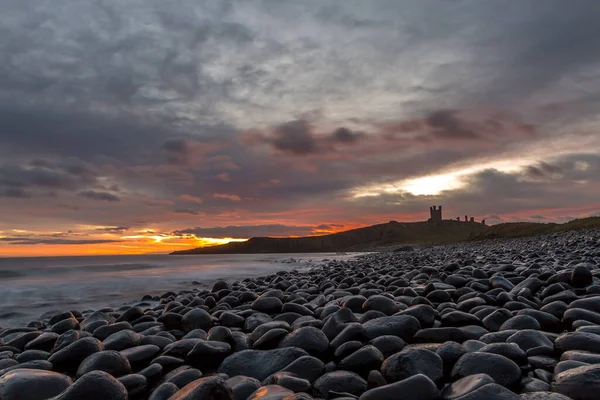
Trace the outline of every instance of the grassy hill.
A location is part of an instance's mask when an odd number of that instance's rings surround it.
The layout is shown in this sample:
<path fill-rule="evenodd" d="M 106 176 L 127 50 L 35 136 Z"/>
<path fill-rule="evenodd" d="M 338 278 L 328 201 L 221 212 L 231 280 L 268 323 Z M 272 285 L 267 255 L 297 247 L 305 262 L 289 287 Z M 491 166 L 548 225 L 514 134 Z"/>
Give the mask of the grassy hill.
<path fill-rule="evenodd" d="M 329 235 L 297 238 L 278 238 L 258 237 L 252 238 L 245 242 L 231 243 L 224 245 L 173 252 L 172 254 L 229 254 L 274 253 L 334 252 L 339 251 L 363 251 L 379 247 L 400 244 L 436 244 L 463 241 L 475 235 L 484 233 L 489 227 L 479 223 L 463 222 L 450 220 L 435 223 L 425 222 L 403 223 L 392 221 L 388 223 L 375 225 L 351 230 Z"/>
<path fill-rule="evenodd" d="M 534 223 L 524 222 L 500 224 L 488 227 L 479 223 L 463 222 L 448 220 L 436 223 L 426 222 L 400 223 L 395 221 L 323 236 L 292 238 L 280 238 L 258 237 L 252 238 L 245 242 L 232 243 L 216 246 L 177 251 L 171 254 L 237 254 L 327 252 L 348 251 L 366 251 L 400 245 L 432 245 L 502 238 L 513 238 L 555 233 L 579 229 L 600 228 L 600 217 L 592 217 L 570 221 L 564 224 L 548 223 Z"/>
<path fill-rule="evenodd" d="M 583 229 L 600 228 L 600 217 L 588 217 L 590 218 L 576 219 L 563 224 L 551 223 L 536 223 L 526 222 L 504 223 L 492 226 L 483 232 L 470 238 L 470 240 L 480 240 L 500 238 L 514 238 L 556 233 L 574 230 Z"/>

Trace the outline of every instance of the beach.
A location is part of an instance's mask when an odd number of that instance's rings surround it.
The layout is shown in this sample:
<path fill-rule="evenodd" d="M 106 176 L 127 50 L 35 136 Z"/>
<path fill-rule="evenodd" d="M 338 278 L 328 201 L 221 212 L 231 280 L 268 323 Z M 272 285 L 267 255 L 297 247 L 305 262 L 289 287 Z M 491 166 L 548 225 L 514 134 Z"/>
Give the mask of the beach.
<path fill-rule="evenodd" d="M 115 287 L 115 305 L 86 309 L 75 304 L 49 313 L 23 327 L 0 329 L 0 398 L 17 399 L 25 393 L 32 399 L 174 399 L 330 399 L 393 400 L 403 393 L 403 399 L 517 399 L 592 400 L 600 383 L 600 230 L 582 230 L 542 236 L 418 248 L 403 246 L 395 251 L 343 256 L 306 254 L 302 256 L 232 256 L 226 266 L 210 268 L 187 256 L 165 259 L 173 264 L 160 266 L 157 257 L 150 266 L 116 260 L 111 266 L 85 266 L 99 274 L 71 280 L 84 293 L 92 278 L 110 285 L 110 277 L 133 284 L 134 293 Z M 99 285 L 93 301 L 101 301 Z M 128 294 L 139 296 L 122 302 Z M 248 270 L 231 266 L 246 264 Z M 135 280 L 144 274 L 150 280 Z M 61 272 L 53 272 L 60 282 Z"/>

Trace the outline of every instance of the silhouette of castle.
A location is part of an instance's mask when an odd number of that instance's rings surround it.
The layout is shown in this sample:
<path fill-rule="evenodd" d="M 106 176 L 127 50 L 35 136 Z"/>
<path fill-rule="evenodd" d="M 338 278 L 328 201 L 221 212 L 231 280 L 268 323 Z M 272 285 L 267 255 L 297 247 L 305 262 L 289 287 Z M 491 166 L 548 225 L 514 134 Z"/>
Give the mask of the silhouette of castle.
<path fill-rule="evenodd" d="M 434 206 L 430 207 L 430 221 L 433 222 L 438 222 L 442 221 L 442 206 L 440 205 L 438 209 L 436 206 Z"/>
<path fill-rule="evenodd" d="M 430 217 L 429 222 L 439 222 L 443 221 L 442 214 L 442 207 L 441 205 L 439 206 L 431 206 L 430 209 Z M 464 222 L 469 223 L 474 223 L 476 222 L 473 216 L 469 218 L 466 214 L 464 217 Z M 486 224 L 485 219 L 480 222 L 484 225 Z M 460 216 L 455 219 L 460 222 Z"/>

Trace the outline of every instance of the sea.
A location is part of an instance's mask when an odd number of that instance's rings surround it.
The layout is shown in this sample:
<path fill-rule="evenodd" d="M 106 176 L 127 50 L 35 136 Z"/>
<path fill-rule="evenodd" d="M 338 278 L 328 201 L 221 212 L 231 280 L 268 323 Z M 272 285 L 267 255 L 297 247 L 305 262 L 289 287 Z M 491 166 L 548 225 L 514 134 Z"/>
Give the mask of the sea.
<path fill-rule="evenodd" d="M 25 326 L 29 323 L 52 311 L 77 310 L 94 310 L 106 307 L 118 308 L 123 305 L 139 302 L 144 295 L 160 295 L 165 292 L 208 287 L 219 278 L 229 281 L 264 275 L 283 270 L 308 270 L 324 264 L 331 260 L 346 260 L 356 257 L 359 253 L 338 254 L 334 253 L 298 254 L 208 255 L 137 255 L 0 258 L 0 328 Z"/>

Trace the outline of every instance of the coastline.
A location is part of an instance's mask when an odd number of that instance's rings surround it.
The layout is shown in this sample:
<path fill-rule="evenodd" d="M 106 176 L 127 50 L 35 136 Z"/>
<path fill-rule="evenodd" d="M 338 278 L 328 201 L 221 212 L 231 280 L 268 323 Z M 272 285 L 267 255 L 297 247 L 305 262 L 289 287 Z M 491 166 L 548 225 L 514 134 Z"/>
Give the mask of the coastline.
<path fill-rule="evenodd" d="M 0 330 L 1 348 L 8 357 L 0 360 L 0 377 L 9 388 L 25 390 L 21 382 L 45 382 L 46 391 L 60 400 L 76 399 L 78 393 L 91 392 L 117 399 L 172 399 L 217 397 L 227 399 L 272 397 L 282 399 L 325 399 L 343 393 L 367 399 L 394 399 L 399 389 L 426 393 L 428 400 L 457 391 L 476 399 L 491 391 L 515 400 L 527 392 L 555 392 L 568 395 L 573 399 L 585 399 L 587 387 L 576 382 L 596 380 L 594 360 L 600 359 L 600 256 L 600 229 L 517 239 L 497 240 L 366 254 L 347 260 L 330 260 L 315 268 L 276 270 L 243 279 L 217 280 L 209 287 L 192 287 L 145 297 L 131 305 L 93 310 L 62 310 L 32 323 L 26 328 Z M 575 366 L 564 364 L 566 357 L 579 363 Z M 485 380 L 480 384 L 470 384 L 474 377 Z"/>

